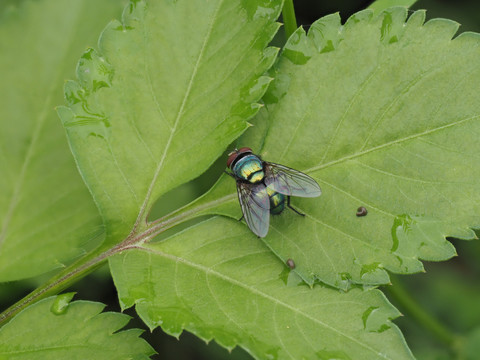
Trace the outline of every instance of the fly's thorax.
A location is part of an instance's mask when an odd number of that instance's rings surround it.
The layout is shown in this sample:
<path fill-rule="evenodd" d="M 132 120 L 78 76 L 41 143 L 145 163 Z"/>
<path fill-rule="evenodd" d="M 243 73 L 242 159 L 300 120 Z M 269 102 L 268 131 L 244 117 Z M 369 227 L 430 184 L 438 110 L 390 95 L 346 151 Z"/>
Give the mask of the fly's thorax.
<path fill-rule="evenodd" d="M 270 205 L 270 213 L 273 215 L 277 215 L 281 213 L 284 210 L 285 206 L 285 195 L 284 195 L 273 190 L 267 187 L 267 192 L 269 197 Z"/>
<path fill-rule="evenodd" d="M 235 175 L 239 178 L 247 181 L 253 184 L 261 182 L 264 178 L 263 164 L 261 160 L 256 156 L 252 154 L 249 154 L 236 161 L 234 165 L 232 170 Z"/>

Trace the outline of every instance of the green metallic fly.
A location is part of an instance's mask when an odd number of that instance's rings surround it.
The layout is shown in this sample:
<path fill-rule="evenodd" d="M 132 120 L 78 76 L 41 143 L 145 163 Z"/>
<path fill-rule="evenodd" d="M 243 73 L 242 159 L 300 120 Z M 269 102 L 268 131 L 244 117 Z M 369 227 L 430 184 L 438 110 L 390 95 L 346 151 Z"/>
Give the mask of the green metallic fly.
<path fill-rule="evenodd" d="M 307 197 L 317 197 L 321 195 L 321 189 L 315 180 L 309 176 L 299 171 L 277 164 L 264 161 L 247 147 L 243 147 L 230 153 L 227 162 L 227 167 L 232 171 L 226 173 L 236 179 L 237 192 L 243 215 L 247 224 L 253 233 L 260 237 L 264 237 L 268 234 L 270 214 L 277 215 L 284 211 L 285 205 L 300 215 L 304 215 L 290 206 L 290 196 Z"/>

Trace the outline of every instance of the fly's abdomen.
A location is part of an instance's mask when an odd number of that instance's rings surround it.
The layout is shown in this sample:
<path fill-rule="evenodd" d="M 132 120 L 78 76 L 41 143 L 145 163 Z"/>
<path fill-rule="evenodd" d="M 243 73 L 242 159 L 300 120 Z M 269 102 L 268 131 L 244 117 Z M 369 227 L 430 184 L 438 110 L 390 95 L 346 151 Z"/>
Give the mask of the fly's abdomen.
<path fill-rule="evenodd" d="M 273 215 L 277 215 L 281 213 L 284 210 L 285 206 L 285 195 L 284 195 L 273 190 L 267 187 L 267 192 L 269 196 L 270 206 L 270 213 Z"/>
<path fill-rule="evenodd" d="M 243 157 L 235 163 L 233 170 L 232 170 L 236 176 L 249 182 L 254 184 L 262 181 L 264 177 L 263 165 L 261 160 L 257 156 L 253 155 L 248 155 Z"/>

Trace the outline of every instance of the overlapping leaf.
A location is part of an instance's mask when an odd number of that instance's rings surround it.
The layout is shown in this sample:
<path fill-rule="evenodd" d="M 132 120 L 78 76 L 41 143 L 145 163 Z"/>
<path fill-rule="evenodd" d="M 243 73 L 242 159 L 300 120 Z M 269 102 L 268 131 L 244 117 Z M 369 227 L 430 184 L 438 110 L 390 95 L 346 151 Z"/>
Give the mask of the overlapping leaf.
<path fill-rule="evenodd" d="M 476 100 L 480 74 L 478 34 L 466 33 L 452 40 L 459 25 L 447 20 L 433 20 L 424 24 L 425 12 L 416 12 L 404 23 L 407 13 L 405 9 L 398 8 L 372 19 L 370 12 L 357 13 L 342 27 L 337 16 L 328 16 L 311 27 L 308 38 L 299 31 L 284 52 L 278 71 L 280 81 L 271 88 L 268 111 L 271 124 L 262 149 L 264 156 L 306 171 L 317 179 L 325 192 L 321 199 L 315 203 L 301 200 L 294 202 L 309 215 L 304 223 L 300 219 L 286 226 L 278 221 L 268 242 L 280 252 L 305 263 L 305 272 L 333 285 L 343 287 L 349 281 L 360 283 L 382 283 L 386 281 L 385 269 L 395 272 L 410 273 L 423 270 L 419 258 L 427 260 L 445 260 L 455 254 L 453 246 L 445 240 L 446 236 L 469 238 L 476 237 L 470 227 L 479 226 L 479 172 L 473 165 L 480 151 L 477 139 L 480 132 L 480 105 Z M 369 212 L 366 217 L 358 218 L 355 213 L 358 206 L 365 206 Z M 299 228 L 305 228 L 304 236 L 298 237 Z"/>
<path fill-rule="evenodd" d="M 53 108 L 62 100 L 63 80 L 71 75 L 76 60 L 86 46 L 94 44 L 99 32 L 110 18 L 121 11 L 120 2 L 111 0 L 64 2 L 45 0 L 36 2 L 27 1 L 4 8 L 0 18 L 0 118 L 1 125 L 0 139 L 0 281 L 14 280 L 34 276 L 59 266 L 82 252 L 82 248 L 93 246 L 92 239 L 98 241 L 102 232 L 102 222 L 89 193 L 79 176 L 67 144 L 64 131 Z"/>
<path fill-rule="evenodd" d="M 477 224 L 477 171 L 470 168 L 479 150 L 475 137 L 478 132 L 478 107 L 473 98 L 480 70 L 475 64 L 477 35 L 466 34 L 452 41 L 457 26 L 450 21 L 438 20 L 424 24 L 424 12 L 416 12 L 405 24 L 406 10 L 397 8 L 373 19 L 371 11 L 358 13 L 342 26 L 337 15 L 325 17 L 311 27 L 308 37 L 300 30 L 291 38 L 274 71 L 275 80 L 265 97 L 266 107 L 257 116 L 254 128 L 241 139 L 241 146 L 252 146 L 266 159 L 307 172 L 318 180 L 325 193 L 318 199 L 292 199 L 294 205 L 306 215 L 305 219 L 289 211 L 273 218 L 265 243 L 281 260 L 294 259 L 296 272 L 310 283 L 316 279 L 339 288 L 348 288 L 352 283 L 377 284 L 389 282 L 386 270 L 408 273 L 422 270 L 420 259 L 437 260 L 447 259 L 455 253 L 446 235 L 474 238 L 471 227 Z M 364 324 L 364 329 L 374 330 L 371 346 L 375 351 L 366 350 L 364 333 L 354 326 L 374 313 L 389 311 L 389 305 L 376 303 L 371 296 L 379 293 L 352 289 L 347 294 L 316 285 L 313 289 L 285 287 L 279 279 L 282 264 L 273 272 L 273 260 L 248 228 L 234 220 L 215 218 L 163 242 L 126 252 L 111 261 L 112 272 L 124 307 L 135 305 L 140 315 L 151 328 L 161 325 L 164 330 L 175 335 L 186 329 L 205 339 L 214 338 L 227 348 L 239 344 L 260 358 L 309 357 L 373 358 L 377 356 L 408 358 L 408 350 L 387 354 L 377 347 L 391 341 L 404 344 L 397 332 L 382 332 L 392 325 L 381 321 L 371 328 Z M 239 210 L 232 180 L 225 175 L 206 196 L 187 207 L 185 212 L 197 208 L 200 214 L 217 213 L 238 218 Z M 292 316 L 295 312 L 295 325 L 303 337 L 288 337 Z M 341 309 L 333 309 L 327 305 L 316 312 L 307 303 L 321 304 L 342 304 Z M 367 217 L 356 217 L 358 206 L 366 206 Z M 304 313 L 321 321 L 310 327 Z M 342 335 L 336 331 L 342 324 L 347 327 Z M 352 302 L 350 297 L 358 295 L 366 297 Z M 260 335 L 258 325 L 269 330 Z M 390 343 L 388 349 L 399 348 Z"/>
<path fill-rule="evenodd" d="M 132 1 L 125 11 L 122 22 L 114 21 L 104 31 L 99 43 L 99 52 L 88 50 L 82 58 L 77 69 L 78 82 L 68 82 L 65 89 L 68 106 L 58 110 L 67 131 L 71 147 L 81 172 L 93 195 L 106 222 L 109 243 L 115 243 L 143 224 L 153 202 L 163 193 L 199 175 L 224 151 L 225 147 L 242 133 L 248 126 L 246 120 L 256 113 L 259 106 L 255 103 L 263 94 L 270 80 L 262 75 L 272 63 L 276 54 L 275 48 L 265 48 L 279 26 L 275 22 L 281 7 L 281 0 L 264 2 L 215 0 L 211 1 Z"/>
<path fill-rule="evenodd" d="M 302 282 L 292 271 L 289 275 L 286 269 L 261 241 L 249 235 L 250 231 L 240 223 L 232 223 L 226 218 L 213 218 L 164 241 L 129 250 L 110 259 L 110 264 L 122 307 L 126 308 L 135 305 L 138 314 L 152 329 L 159 325 L 169 334 L 178 336 L 185 328 L 205 340 L 213 339 L 223 346 L 229 348 L 240 345 L 258 359 L 331 359 L 413 359 L 399 331 L 390 321 L 399 314 L 386 300 L 380 291 L 353 289 L 347 293 L 326 287 L 316 286 L 312 289 Z"/>
<path fill-rule="evenodd" d="M 414 12 L 406 22 L 407 10 L 396 7 L 375 18 L 370 11 L 358 12 L 342 26 L 338 15 L 327 16 L 312 25 L 307 36 L 300 28 L 290 39 L 275 69 L 275 80 L 265 96 L 266 107 L 257 115 L 258 132 L 253 127 L 240 142 L 242 146 L 251 145 L 264 159 L 283 164 L 308 173 L 318 181 L 324 193 L 317 199 L 292 198 L 292 204 L 307 215 L 304 219 L 289 211 L 272 218 L 270 232 L 264 241 L 283 260 L 294 258 L 299 274 L 309 283 L 317 279 L 333 286 L 346 289 L 351 283 L 380 284 L 389 282 L 386 270 L 399 273 L 412 273 L 422 271 L 421 259 L 436 261 L 448 259 L 456 253 L 445 237 L 476 238 L 471 228 L 480 225 L 480 170 L 474 165 L 480 153 L 480 103 L 476 100 L 480 82 L 479 34 L 465 33 L 452 40 L 459 25 L 449 20 L 433 20 L 424 24 L 425 12 Z M 234 183 L 225 176 L 201 202 L 222 198 L 229 200 L 209 211 L 238 218 L 239 210 L 234 194 Z M 358 218 L 355 213 L 360 206 L 366 207 L 369 215 Z"/>
<path fill-rule="evenodd" d="M 100 303 L 85 301 L 77 301 L 68 303 L 71 298 L 68 293 L 54 297 L 47 298 L 31 306 L 17 316 L 9 323 L 0 329 L 0 359 L 18 360 L 39 359 L 106 359 L 129 359 L 148 359 L 155 351 L 139 336 L 142 331 L 138 329 L 133 329 L 117 332 L 129 322 L 129 316 L 122 314 L 110 312 L 101 313 L 105 305 Z"/>
<path fill-rule="evenodd" d="M 367 7 L 375 12 L 373 13 L 377 15 L 379 14 L 383 11 L 391 7 L 396 7 L 401 6 L 407 8 L 408 8 L 414 5 L 418 0 L 376 0 Z"/>

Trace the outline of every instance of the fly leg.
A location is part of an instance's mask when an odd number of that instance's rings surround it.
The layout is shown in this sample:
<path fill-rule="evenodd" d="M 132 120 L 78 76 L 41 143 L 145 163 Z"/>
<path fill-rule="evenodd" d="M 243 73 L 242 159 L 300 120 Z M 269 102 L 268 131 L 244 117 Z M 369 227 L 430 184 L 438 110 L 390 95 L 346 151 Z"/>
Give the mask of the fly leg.
<path fill-rule="evenodd" d="M 290 196 L 287 196 L 287 206 L 292 210 L 299 215 L 304 216 L 305 216 L 305 214 L 300 212 L 294 208 L 290 205 Z"/>

